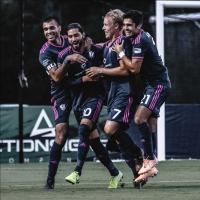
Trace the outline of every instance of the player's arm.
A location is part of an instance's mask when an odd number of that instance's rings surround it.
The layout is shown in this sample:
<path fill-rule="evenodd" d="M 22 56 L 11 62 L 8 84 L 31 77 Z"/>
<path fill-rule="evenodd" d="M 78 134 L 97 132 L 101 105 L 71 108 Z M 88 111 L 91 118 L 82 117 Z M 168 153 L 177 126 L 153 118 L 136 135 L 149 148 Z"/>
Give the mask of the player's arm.
<path fill-rule="evenodd" d="M 69 64 L 66 62 L 61 63 L 63 64 L 58 63 L 57 66 L 56 66 L 53 68 L 49 70 L 49 74 L 51 77 L 55 82 L 59 82 L 63 79 L 67 72 L 69 67 Z"/>
<path fill-rule="evenodd" d="M 83 63 L 87 61 L 87 59 L 81 55 L 79 54 L 72 54 L 70 55 L 69 55 L 63 58 L 62 56 L 58 56 L 58 61 L 57 59 L 58 65 L 57 63 L 57 68 L 54 68 L 50 71 L 49 72 L 50 76 L 52 77 L 54 81 L 58 82 L 62 80 L 67 73 L 70 66 L 70 62 L 76 62 Z M 77 77 L 77 82 L 74 82 L 78 84 L 80 83 L 80 82 L 78 78 Z"/>
<path fill-rule="evenodd" d="M 68 80 L 69 85 L 72 86 L 79 85 L 85 82 L 97 81 L 93 79 L 86 75 L 79 78 L 76 78 Z"/>
<path fill-rule="evenodd" d="M 124 66 L 123 62 L 121 60 L 119 61 L 120 65 L 119 67 L 111 68 L 97 67 L 93 66 L 95 67 L 90 67 L 90 68 L 86 70 L 86 73 L 89 77 L 94 78 L 92 77 L 105 76 L 125 76 L 129 75 L 129 72 L 128 71 Z"/>
<path fill-rule="evenodd" d="M 136 74 L 138 74 L 140 71 L 143 61 L 143 57 L 137 57 L 139 58 L 133 57 L 132 58 L 132 59 L 129 58 L 125 55 L 123 46 L 123 42 L 120 44 L 116 43 L 113 47 L 113 50 L 117 53 L 118 53 L 119 56 L 122 60 L 126 69 L 128 69 L 131 73 Z"/>
<path fill-rule="evenodd" d="M 63 65 L 63 67 L 58 67 L 57 63 L 54 62 L 54 61 L 48 53 L 40 53 L 39 58 L 39 62 L 42 64 L 46 71 L 49 76 L 56 82 L 60 81 L 63 77 L 65 74 L 67 70 L 67 65 Z"/>

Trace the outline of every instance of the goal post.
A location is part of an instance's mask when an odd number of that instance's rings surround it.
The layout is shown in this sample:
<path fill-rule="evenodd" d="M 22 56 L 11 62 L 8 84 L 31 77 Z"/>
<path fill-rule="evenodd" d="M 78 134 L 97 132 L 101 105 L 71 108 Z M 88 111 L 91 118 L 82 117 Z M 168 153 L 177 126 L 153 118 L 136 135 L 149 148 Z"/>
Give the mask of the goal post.
<path fill-rule="evenodd" d="M 196 8 L 200 7 L 200 1 L 173 1 L 157 0 L 156 3 L 156 42 L 158 50 L 159 53 L 164 63 L 164 57 L 165 59 L 164 52 L 164 8 Z M 161 161 L 165 160 L 166 159 L 165 140 L 165 104 L 161 107 L 160 114 L 160 118 L 158 119 L 157 138 L 157 152 L 158 160 Z"/>

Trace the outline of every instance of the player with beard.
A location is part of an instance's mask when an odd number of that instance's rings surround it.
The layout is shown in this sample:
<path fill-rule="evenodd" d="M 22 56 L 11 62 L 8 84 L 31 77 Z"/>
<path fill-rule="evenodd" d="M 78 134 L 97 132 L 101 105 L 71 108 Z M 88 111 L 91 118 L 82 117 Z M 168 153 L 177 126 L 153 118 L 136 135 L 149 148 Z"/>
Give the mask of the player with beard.
<path fill-rule="evenodd" d="M 49 17 L 44 19 L 42 23 L 43 31 L 45 37 L 47 41 L 40 50 L 39 57 L 39 61 L 46 71 L 49 76 L 50 80 L 51 88 L 51 99 L 52 109 L 54 113 L 55 123 L 55 140 L 51 148 L 50 153 L 49 165 L 48 170 L 48 174 L 45 187 L 47 189 L 54 189 L 55 177 L 57 170 L 61 157 L 61 152 L 64 145 L 66 141 L 68 134 L 68 124 L 69 116 L 71 109 L 72 102 L 71 99 L 70 89 L 67 82 L 66 75 L 68 68 L 67 64 L 65 63 L 61 66 L 57 67 L 57 61 L 58 53 L 69 46 L 67 36 L 61 35 L 61 26 L 59 20 L 55 17 Z M 77 53 L 74 57 L 75 61 L 83 64 L 86 60 L 84 57 Z"/>
<path fill-rule="evenodd" d="M 63 65 L 63 62 L 68 64 L 68 81 L 71 88 L 73 100 L 73 109 L 77 120 L 79 124 L 78 132 L 80 141 L 79 142 L 78 149 L 77 164 L 74 171 L 70 175 L 65 178 L 65 180 L 73 184 L 79 183 L 79 179 L 81 175 L 83 165 L 85 161 L 90 145 L 98 158 L 104 165 L 109 171 L 111 176 L 110 182 L 108 188 L 113 189 L 117 188 L 121 180 L 123 175 L 114 165 L 110 159 L 108 153 L 106 149 L 100 141 L 99 134 L 96 127 L 96 124 L 103 105 L 104 96 L 104 89 L 102 83 L 99 81 L 94 81 L 87 76 L 83 76 L 81 82 L 77 82 L 77 78 L 82 75 L 84 71 L 90 67 L 94 66 L 98 66 L 102 64 L 102 49 L 92 45 L 89 50 L 85 48 L 84 41 L 84 33 L 82 28 L 80 24 L 76 23 L 68 24 L 67 31 L 68 40 L 70 45 L 59 53 L 58 58 L 58 66 Z M 76 54 L 80 54 L 86 59 L 84 63 L 80 64 L 81 63 L 75 61 L 74 57 Z M 91 137 L 91 131 L 93 134 Z"/>

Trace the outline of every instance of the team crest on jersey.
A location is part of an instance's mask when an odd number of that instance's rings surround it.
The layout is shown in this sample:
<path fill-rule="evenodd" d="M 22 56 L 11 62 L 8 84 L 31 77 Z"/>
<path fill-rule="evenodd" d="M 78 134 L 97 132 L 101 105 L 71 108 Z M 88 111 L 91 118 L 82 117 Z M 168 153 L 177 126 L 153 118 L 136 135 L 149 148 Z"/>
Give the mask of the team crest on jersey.
<path fill-rule="evenodd" d="M 49 59 L 44 59 L 46 60 L 43 60 L 42 64 L 43 62 L 43 66 L 47 66 L 49 62 Z"/>
<path fill-rule="evenodd" d="M 65 104 L 61 104 L 60 107 L 60 108 L 63 112 L 66 108 L 66 105 Z"/>
<path fill-rule="evenodd" d="M 82 63 L 81 66 L 82 69 L 85 69 L 86 65 L 86 63 Z"/>
<path fill-rule="evenodd" d="M 94 52 L 93 51 L 89 51 L 89 57 L 92 58 L 94 57 Z"/>
<path fill-rule="evenodd" d="M 142 52 L 141 48 L 134 48 L 134 53 L 137 54 L 141 53 Z"/>

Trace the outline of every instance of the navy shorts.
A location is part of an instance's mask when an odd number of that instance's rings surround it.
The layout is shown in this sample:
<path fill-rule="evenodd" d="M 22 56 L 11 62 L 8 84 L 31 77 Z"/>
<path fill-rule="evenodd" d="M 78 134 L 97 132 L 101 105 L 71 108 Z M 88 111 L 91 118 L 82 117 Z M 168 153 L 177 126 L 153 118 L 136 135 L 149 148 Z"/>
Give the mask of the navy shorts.
<path fill-rule="evenodd" d="M 95 123 L 97 122 L 101 111 L 103 106 L 103 99 L 102 99 L 98 97 L 96 98 L 92 98 L 88 99 L 81 105 L 76 107 L 76 109 L 74 111 L 75 116 L 78 123 L 80 124 L 82 118 L 87 119 L 88 119 Z"/>
<path fill-rule="evenodd" d="M 150 85 L 149 85 L 145 88 L 142 100 L 140 101 L 140 105 L 142 105 L 146 107 L 150 110 L 152 111 L 154 117 L 159 117 L 160 108 L 165 101 L 169 93 L 170 88 L 162 84 L 158 84 L 154 86 Z"/>
<path fill-rule="evenodd" d="M 114 99 L 110 100 L 109 101 L 107 106 L 108 114 L 107 120 L 113 121 L 121 123 L 128 125 L 130 122 L 133 116 L 133 109 L 132 105 L 133 101 L 133 98 L 134 97 L 125 95 L 126 96 L 118 96 Z"/>
<path fill-rule="evenodd" d="M 68 97 L 62 96 L 64 97 L 56 98 L 58 99 L 52 98 L 51 101 L 52 105 L 52 109 L 54 113 L 54 116 L 55 124 L 66 123 L 68 124 L 69 120 L 69 116 L 72 108 L 72 102 L 70 98 Z"/>

